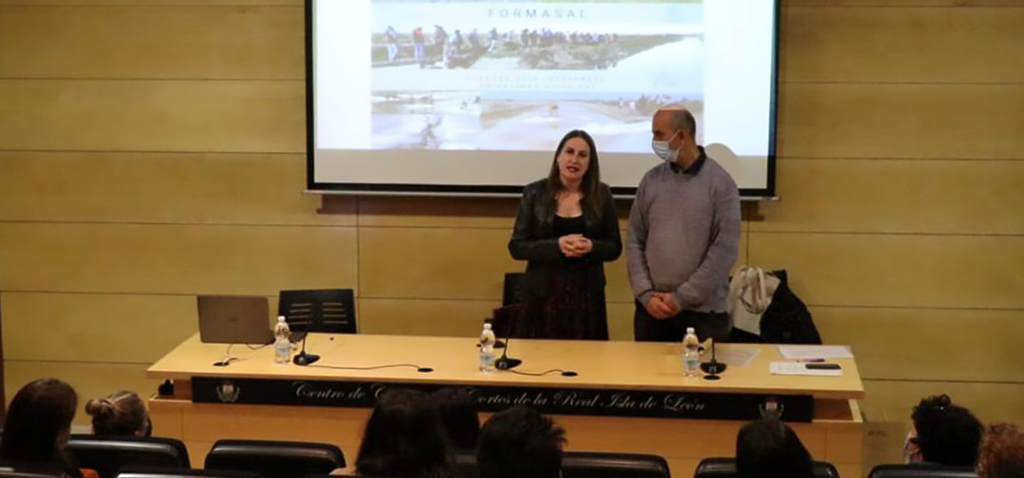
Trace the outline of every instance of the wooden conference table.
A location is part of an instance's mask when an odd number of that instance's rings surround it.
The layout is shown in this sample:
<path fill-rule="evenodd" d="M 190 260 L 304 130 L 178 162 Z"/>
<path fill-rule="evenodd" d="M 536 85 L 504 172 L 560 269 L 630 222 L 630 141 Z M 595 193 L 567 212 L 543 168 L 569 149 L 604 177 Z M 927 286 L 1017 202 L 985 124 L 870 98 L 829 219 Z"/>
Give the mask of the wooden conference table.
<path fill-rule="evenodd" d="M 567 430 L 568 450 L 654 453 L 668 459 L 674 477 L 689 478 L 702 457 L 733 456 L 737 430 L 763 407 L 777 405 L 815 459 L 833 462 L 844 478 L 860 478 L 862 457 L 862 420 L 856 400 L 863 398 L 863 387 L 853 359 L 834 360 L 843 366 L 842 377 L 771 376 L 768 363 L 782 360 L 775 345 L 720 345 L 719 353 L 758 352 L 745 366 L 730 366 L 717 382 L 683 376 L 680 344 L 615 342 L 512 340 L 510 355 L 524 360 L 517 372 L 542 372 L 556 368 L 578 373 L 572 378 L 556 372 L 540 377 L 500 371 L 494 374 L 479 373 L 475 338 L 311 334 L 306 349 L 323 357 L 311 367 L 274 363 L 272 346 L 254 351 L 236 344 L 230 353 L 241 358 L 224 367 L 213 364 L 225 358 L 226 345 L 201 343 L 198 336 L 192 336 L 148 369 L 149 378 L 175 380 L 174 395 L 153 397 L 149 403 L 157 435 L 183 439 L 196 467 L 201 465 L 212 443 L 223 437 L 328 442 L 341 446 L 350 462 L 355 459 L 363 427 L 374 403 L 374 394 L 387 387 L 404 386 L 429 390 L 451 385 L 471 386 L 485 415 L 522 402 L 550 415 Z M 355 367 L 374 367 L 392 364 L 408 364 L 404 366 L 363 370 Z"/>

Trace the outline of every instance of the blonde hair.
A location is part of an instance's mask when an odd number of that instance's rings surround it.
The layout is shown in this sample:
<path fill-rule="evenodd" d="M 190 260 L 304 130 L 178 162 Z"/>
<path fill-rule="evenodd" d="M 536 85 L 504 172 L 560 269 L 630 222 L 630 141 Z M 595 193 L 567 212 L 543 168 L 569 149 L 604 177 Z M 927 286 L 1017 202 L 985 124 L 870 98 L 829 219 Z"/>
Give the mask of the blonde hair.
<path fill-rule="evenodd" d="M 136 393 L 128 391 L 119 391 L 104 398 L 88 400 L 84 410 L 92 417 L 93 433 L 98 436 L 149 436 L 151 426 L 149 417 L 144 403 Z"/>

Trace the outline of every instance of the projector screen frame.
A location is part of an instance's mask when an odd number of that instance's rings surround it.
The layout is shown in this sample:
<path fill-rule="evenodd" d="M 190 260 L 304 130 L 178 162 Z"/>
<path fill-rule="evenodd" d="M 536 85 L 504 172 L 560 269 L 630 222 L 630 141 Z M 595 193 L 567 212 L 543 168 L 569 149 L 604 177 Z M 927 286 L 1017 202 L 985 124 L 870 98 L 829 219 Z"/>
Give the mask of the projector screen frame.
<path fill-rule="evenodd" d="M 498 185 L 461 185 L 429 184 L 317 182 L 315 175 L 316 138 L 315 133 L 314 63 L 313 0 L 304 0 L 304 14 L 306 129 L 306 192 L 313 194 L 354 195 L 479 197 L 520 197 L 526 184 L 520 186 Z M 776 162 L 778 107 L 778 91 L 781 0 L 773 0 L 773 26 L 770 82 L 769 135 L 766 188 L 740 188 L 741 199 L 745 201 L 756 201 L 760 200 L 775 201 L 779 199 L 776 192 Z M 637 187 L 610 187 L 615 198 L 628 199 L 635 197 Z"/>

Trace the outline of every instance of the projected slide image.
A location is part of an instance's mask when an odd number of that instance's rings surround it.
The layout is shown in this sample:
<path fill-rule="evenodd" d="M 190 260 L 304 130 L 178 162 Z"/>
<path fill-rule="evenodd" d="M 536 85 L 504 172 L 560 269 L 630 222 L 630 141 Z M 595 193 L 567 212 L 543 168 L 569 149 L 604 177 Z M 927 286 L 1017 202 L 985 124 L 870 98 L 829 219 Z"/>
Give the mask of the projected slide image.
<path fill-rule="evenodd" d="M 481 133 L 480 120 L 480 98 L 476 92 L 438 91 L 392 92 L 377 92 L 373 97 L 372 115 L 373 149 L 477 149 L 477 136 Z"/>
<path fill-rule="evenodd" d="M 631 58 L 644 55 L 666 45 L 677 44 L 688 38 L 703 38 L 702 6 L 700 1 L 653 3 L 629 1 L 590 3 L 555 3 L 528 1 L 506 3 L 469 1 L 431 2 L 400 2 L 375 0 L 372 7 L 371 60 L 373 68 L 394 68 L 498 70 L 604 70 L 623 67 L 635 74 L 644 74 L 649 61 L 626 62 Z M 670 48 L 658 51 L 661 62 L 676 61 Z"/>
<path fill-rule="evenodd" d="M 681 97 L 665 95 L 602 94 L 586 95 L 572 94 L 548 94 L 539 99 L 536 94 L 529 98 L 518 95 L 496 95 L 482 99 L 480 123 L 483 130 L 478 141 L 488 149 L 545 151 L 552 148 L 569 129 L 583 129 L 600 139 L 599 151 L 634 153 L 650 151 L 650 116 L 662 106 L 670 104 L 684 104 L 701 122 L 703 114 L 703 104 L 698 101 L 688 101 Z"/>

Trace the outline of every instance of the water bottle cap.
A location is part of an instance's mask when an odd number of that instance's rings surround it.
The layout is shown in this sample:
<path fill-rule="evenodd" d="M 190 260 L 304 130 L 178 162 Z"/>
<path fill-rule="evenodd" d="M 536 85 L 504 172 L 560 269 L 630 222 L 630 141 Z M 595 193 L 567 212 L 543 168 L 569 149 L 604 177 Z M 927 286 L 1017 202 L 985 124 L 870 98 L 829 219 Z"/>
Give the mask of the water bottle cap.
<path fill-rule="evenodd" d="M 484 324 L 484 328 L 486 329 L 490 329 L 492 328 L 492 324 L 488 322 L 485 322 Z"/>
<path fill-rule="evenodd" d="M 282 323 L 286 321 L 286 320 L 285 316 L 278 316 L 277 321 L 279 322 L 277 323 Z"/>
<path fill-rule="evenodd" d="M 687 334 L 693 334 L 695 333 L 695 329 L 692 327 L 688 327 L 687 330 Z"/>

